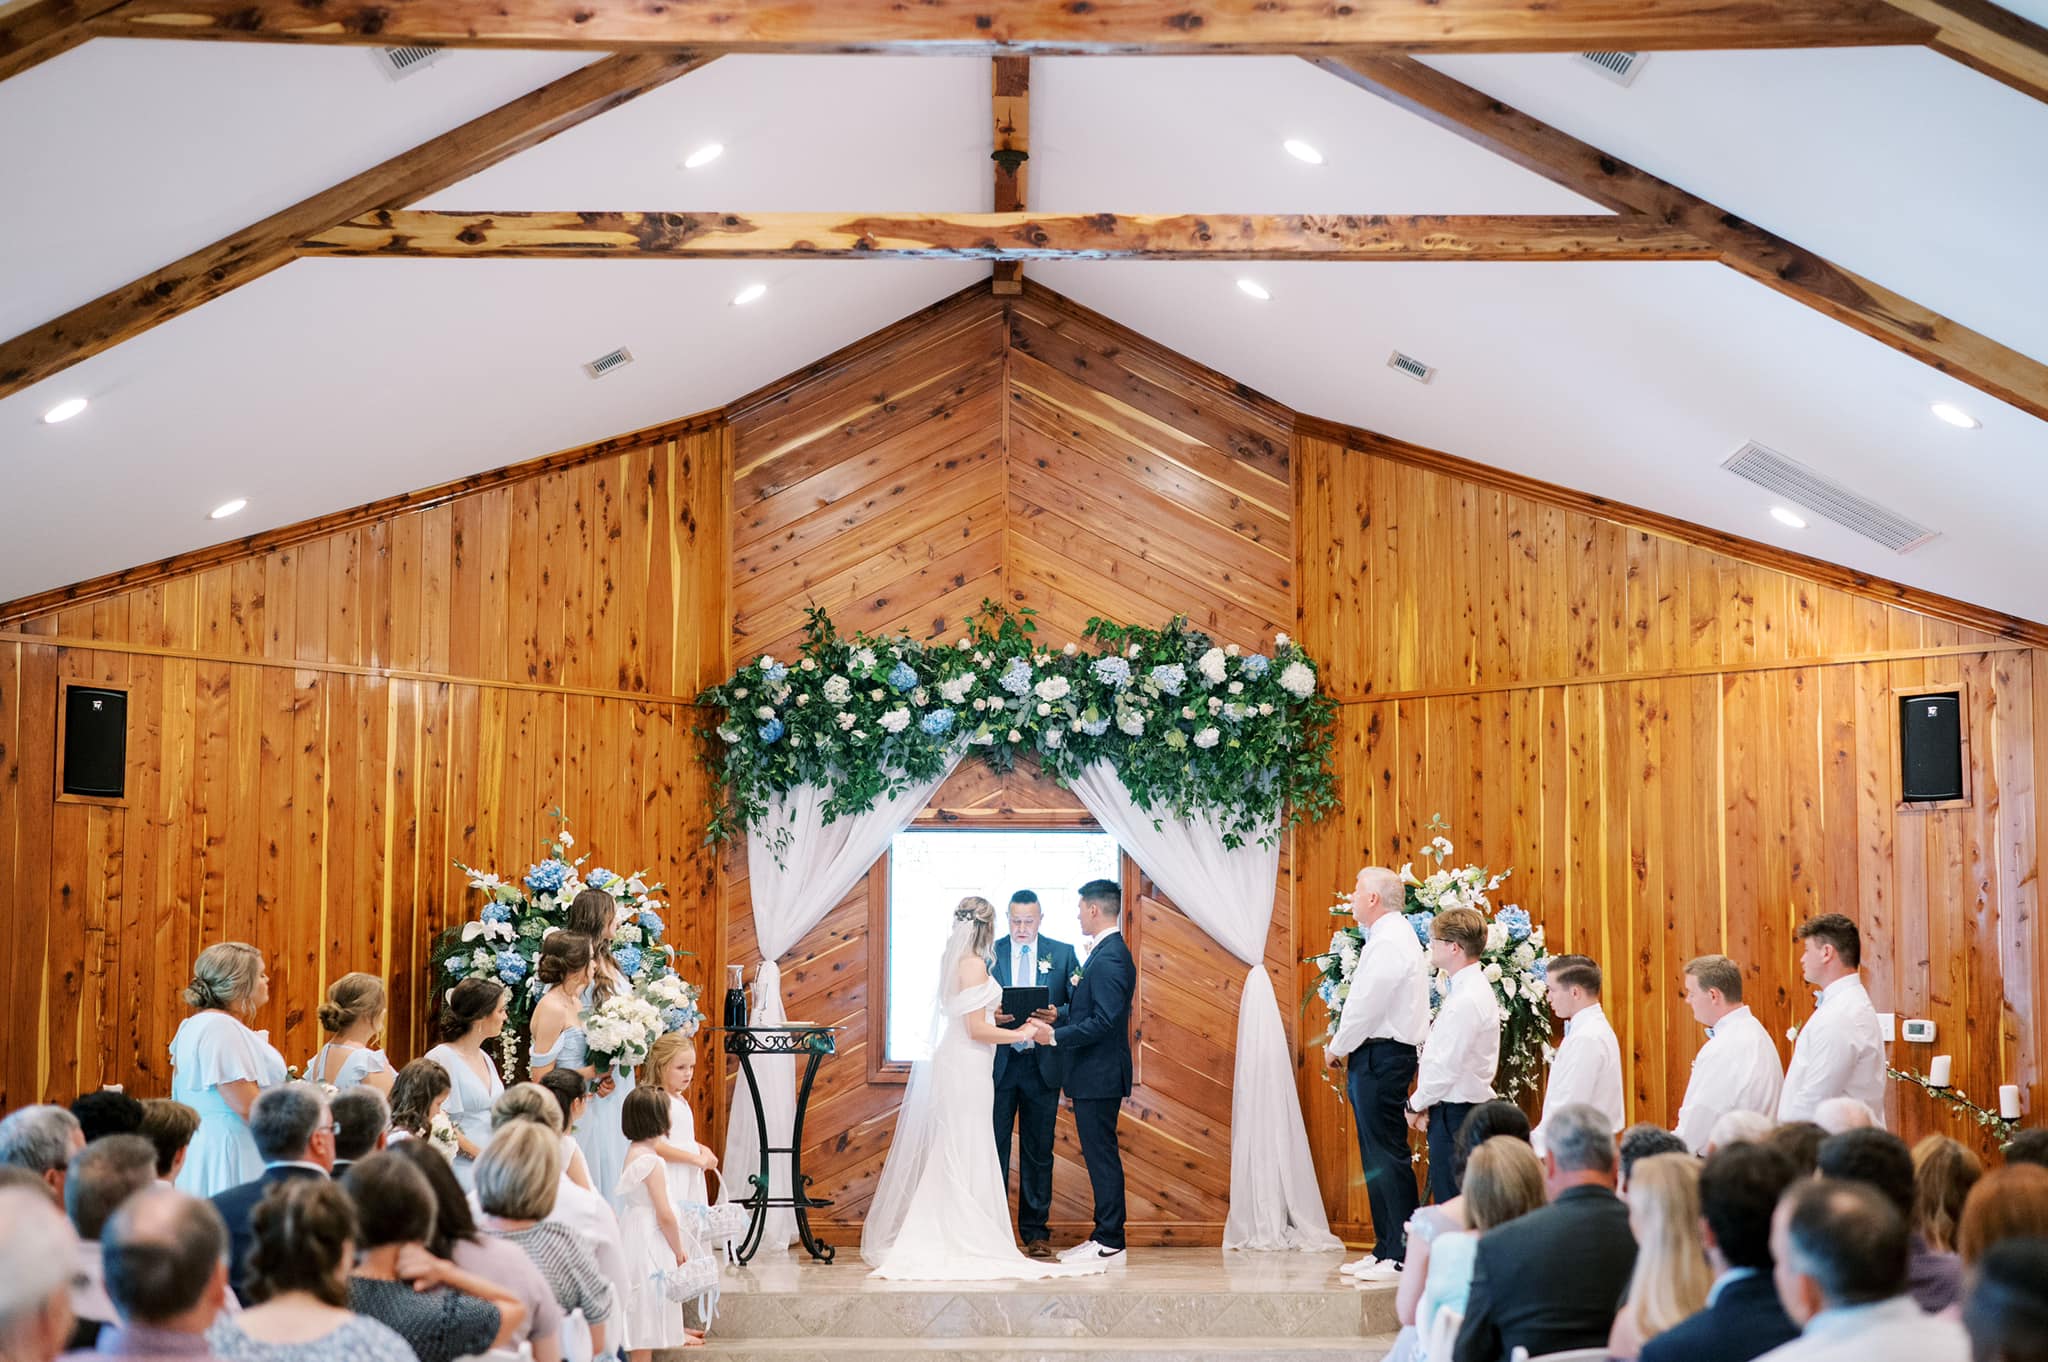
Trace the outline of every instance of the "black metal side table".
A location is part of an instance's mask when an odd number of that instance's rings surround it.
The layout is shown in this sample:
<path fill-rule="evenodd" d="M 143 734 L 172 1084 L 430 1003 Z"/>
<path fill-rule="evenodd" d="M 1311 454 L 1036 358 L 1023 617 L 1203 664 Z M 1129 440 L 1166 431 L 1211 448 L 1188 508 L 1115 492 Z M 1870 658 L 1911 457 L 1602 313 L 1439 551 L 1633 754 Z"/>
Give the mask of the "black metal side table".
<path fill-rule="evenodd" d="M 738 1058 L 752 1099 L 761 1154 L 761 1171 L 748 1176 L 753 1189 L 743 1203 L 751 1213 L 748 1232 L 734 1253 L 739 1263 L 748 1263 L 761 1246 L 770 1208 L 793 1207 L 802 1245 L 816 1260 L 831 1263 L 836 1249 L 819 1242 L 811 1231 L 807 1210 L 831 1206 L 831 1201 L 812 1198 L 807 1192 L 811 1179 L 802 1173 L 800 1164 L 806 1108 L 820 1061 L 836 1051 L 835 1026 L 788 1025 L 765 1027 L 709 1028 L 724 1035 L 723 1051 Z M 755 1056 L 808 1056 L 798 1086 L 790 1146 L 770 1146 L 760 1090 L 751 1060 Z M 773 1155 L 788 1154 L 791 1185 L 790 1195 L 770 1196 Z"/>

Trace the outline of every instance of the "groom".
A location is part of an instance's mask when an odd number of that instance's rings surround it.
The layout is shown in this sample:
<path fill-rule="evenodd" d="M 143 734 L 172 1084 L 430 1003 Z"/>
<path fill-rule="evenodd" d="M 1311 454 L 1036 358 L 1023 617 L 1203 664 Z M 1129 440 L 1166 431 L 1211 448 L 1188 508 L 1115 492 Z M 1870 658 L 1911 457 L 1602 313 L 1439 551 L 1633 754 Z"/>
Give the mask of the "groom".
<path fill-rule="evenodd" d="M 1027 1256 L 1050 1260 L 1049 1228 L 1054 1144 L 1058 1111 L 1059 1079 L 1053 1053 L 1026 1040 L 997 1047 L 994 1063 L 994 1122 L 999 1155 L 1006 1180 L 1013 1129 L 1020 1144 L 1018 1228 Z M 1072 975 L 1078 970 L 1078 958 L 1072 945 L 1039 936 L 1043 910 L 1035 892 L 1022 888 L 1011 896 L 1007 909 L 1009 934 L 995 949 L 994 976 L 1003 987 L 1046 987 L 1050 1006 L 1035 1015 L 1055 1025 L 1068 1016 Z"/>
<path fill-rule="evenodd" d="M 1133 1090 L 1129 1029 L 1136 974 L 1133 958 L 1118 929 L 1123 898 L 1118 883 L 1106 879 L 1087 882 L 1079 889 L 1078 919 L 1094 944 L 1083 966 L 1070 977 L 1073 991 L 1067 1019 L 1053 1028 L 1053 1043 L 1059 1057 L 1064 1089 L 1072 1101 L 1078 1133 L 1091 1184 L 1094 1224 L 1089 1240 L 1060 1254 L 1060 1259 L 1121 1267 L 1125 1260 L 1125 1185 L 1116 1125 L 1122 1101 Z"/>

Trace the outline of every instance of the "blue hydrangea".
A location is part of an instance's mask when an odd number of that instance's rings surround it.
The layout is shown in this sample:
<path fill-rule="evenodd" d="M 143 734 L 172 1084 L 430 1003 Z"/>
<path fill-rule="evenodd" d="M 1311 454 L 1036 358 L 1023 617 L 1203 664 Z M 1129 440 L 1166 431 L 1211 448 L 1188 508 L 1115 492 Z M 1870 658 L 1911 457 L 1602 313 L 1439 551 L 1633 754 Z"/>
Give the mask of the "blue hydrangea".
<path fill-rule="evenodd" d="M 525 878 L 525 883 L 529 890 L 537 894 L 553 893 L 561 888 L 570 874 L 571 867 L 558 859 L 551 858 L 530 868 Z"/>
<path fill-rule="evenodd" d="M 1256 680 L 1264 676 L 1270 668 L 1270 660 L 1263 654 L 1254 653 L 1244 657 L 1241 664 L 1242 671 L 1249 679 Z"/>
<path fill-rule="evenodd" d="M 1105 717 L 1094 720 L 1084 720 L 1081 724 L 1081 731 L 1089 736 L 1100 736 L 1107 731 L 1110 725 L 1110 720 Z"/>
<path fill-rule="evenodd" d="M 1129 684 L 1131 679 L 1131 669 L 1125 657 L 1111 655 L 1099 658 L 1092 663 L 1092 670 L 1097 680 L 1121 690 Z"/>
<path fill-rule="evenodd" d="M 1406 914 L 1406 920 L 1414 930 L 1418 938 L 1426 947 L 1430 941 L 1430 933 L 1433 917 L 1431 913 L 1418 911 L 1413 913 Z"/>
<path fill-rule="evenodd" d="M 1180 694 L 1185 684 L 1186 678 L 1185 668 L 1178 664 L 1164 664 L 1153 667 L 1149 675 L 1163 694 L 1175 696 Z"/>
<path fill-rule="evenodd" d="M 1023 695 L 1032 688 L 1032 668 L 1025 659 L 1019 657 L 1011 659 L 999 680 L 1000 687 L 1014 695 Z"/>
<path fill-rule="evenodd" d="M 509 986 L 516 986 L 524 980 L 529 971 L 528 961 L 519 951 L 508 948 L 498 951 L 495 957 L 496 972 L 500 980 Z"/>
<path fill-rule="evenodd" d="M 670 1032 L 682 1030 L 696 1019 L 691 1010 L 680 1007 L 671 1007 L 663 1011 L 662 1018 L 664 1030 Z"/>
<path fill-rule="evenodd" d="M 1500 910 L 1495 919 L 1507 928 L 1510 942 L 1519 943 L 1528 939 L 1532 931 L 1531 919 L 1526 911 L 1517 906 L 1511 905 Z"/>
<path fill-rule="evenodd" d="M 780 685 L 786 678 L 788 674 L 788 669 L 786 665 L 778 662 L 765 669 L 763 673 L 763 680 L 770 685 Z"/>
<path fill-rule="evenodd" d="M 492 901 L 483 908 L 480 915 L 482 921 L 486 923 L 503 923 L 512 921 L 513 912 L 510 906 L 501 902 Z"/>
<path fill-rule="evenodd" d="M 899 660 L 887 675 L 887 682 L 895 691 L 902 692 L 914 688 L 918 682 L 917 672 L 905 661 Z"/>
<path fill-rule="evenodd" d="M 629 977 L 637 976 L 643 963 L 642 953 L 638 947 L 630 945 L 614 947 L 612 952 L 613 960 L 621 973 Z"/>
<path fill-rule="evenodd" d="M 1432 976 L 1429 993 L 1429 1005 L 1432 1012 L 1441 1007 L 1444 995 Z"/>
<path fill-rule="evenodd" d="M 652 911 L 642 911 L 638 916 L 638 924 L 650 941 L 659 942 L 665 931 L 665 925 L 660 917 Z"/>
<path fill-rule="evenodd" d="M 601 867 L 590 872 L 585 878 L 585 882 L 588 887 L 609 890 L 614 881 L 618 881 L 623 878 L 616 873 Z"/>
<path fill-rule="evenodd" d="M 1544 956 L 1536 959 L 1530 967 L 1530 971 L 1534 978 L 1540 982 L 1547 983 L 1547 972 L 1550 961 L 1550 956 Z"/>
<path fill-rule="evenodd" d="M 761 741 L 766 744 L 772 744 L 778 741 L 785 733 L 785 724 L 778 718 L 771 718 L 759 727 L 758 734 Z"/>
<path fill-rule="evenodd" d="M 955 719 L 954 712 L 948 708 L 939 708 L 928 713 L 920 722 L 920 728 L 925 734 L 936 737 L 944 735 L 952 729 Z"/>

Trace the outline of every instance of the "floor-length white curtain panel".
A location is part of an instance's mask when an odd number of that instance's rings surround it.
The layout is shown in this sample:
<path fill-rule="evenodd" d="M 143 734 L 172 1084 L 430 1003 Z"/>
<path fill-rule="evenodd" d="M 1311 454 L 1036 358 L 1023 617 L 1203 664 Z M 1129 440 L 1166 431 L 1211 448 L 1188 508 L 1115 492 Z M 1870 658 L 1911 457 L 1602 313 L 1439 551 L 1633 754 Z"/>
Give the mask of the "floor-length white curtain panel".
<path fill-rule="evenodd" d="M 936 777 L 912 784 L 862 814 L 824 822 L 823 811 L 831 790 L 805 784 L 771 802 L 765 820 L 748 831 L 748 869 L 756 934 L 763 960 L 754 990 L 750 1019 L 754 1026 L 781 1025 L 787 1020 L 780 992 L 779 960 L 834 907 L 887 849 L 894 835 L 910 824 L 958 763 L 956 754 Z M 760 1169 L 761 1159 L 754 1112 L 742 1072 L 729 1113 L 724 1162 L 726 1196 L 743 1201 L 753 1190 L 747 1178 Z M 758 1056 L 753 1059 L 771 1145 L 788 1146 L 795 1117 L 795 1056 Z M 796 1236 L 794 1211 L 786 1208 L 771 1210 L 762 1243 L 785 1250 Z M 788 1157 L 778 1154 L 769 1170 L 772 1195 L 788 1195 L 791 1183 Z"/>
<path fill-rule="evenodd" d="M 1186 821 L 1156 816 L 1137 807 L 1112 766 L 1096 761 L 1077 775 L 1072 787 L 1087 808 L 1187 916 L 1250 968 L 1240 1003 L 1232 1107 L 1230 1205 L 1224 1233 L 1224 1249 L 1317 1250 L 1341 1248 L 1341 1242 L 1330 1232 L 1313 1166 L 1281 1013 L 1263 963 L 1278 871 L 1278 845 L 1225 847 L 1221 824 L 1209 815 Z"/>

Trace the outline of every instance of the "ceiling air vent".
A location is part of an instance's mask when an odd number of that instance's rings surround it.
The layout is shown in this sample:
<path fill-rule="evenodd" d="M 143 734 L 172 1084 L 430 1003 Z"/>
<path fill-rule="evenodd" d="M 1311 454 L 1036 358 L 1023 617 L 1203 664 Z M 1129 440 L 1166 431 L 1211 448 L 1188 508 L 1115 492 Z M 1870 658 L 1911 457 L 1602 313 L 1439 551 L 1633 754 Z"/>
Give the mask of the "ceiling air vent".
<path fill-rule="evenodd" d="M 1612 81 L 1625 87 L 1631 85 L 1641 67 L 1647 60 L 1647 54 L 1638 52 L 1604 51 L 1578 53 L 1579 60 L 1590 65 Z"/>
<path fill-rule="evenodd" d="M 1905 554 L 1936 538 L 1939 532 L 1864 497 L 1753 440 L 1744 444 L 1722 466 L 1739 476 L 1898 553 Z"/>
<path fill-rule="evenodd" d="M 445 49 L 431 45 L 414 45 L 404 47 L 375 49 L 373 55 L 379 67 L 388 78 L 395 81 L 416 73 L 431 64 L 441 56 Z"/>
<path fill-rule="evenodd" d="M 621 347 L 583 365 L 586 372 L 593 379 L 600 378 L 613 371 L 633 362 L 633 357 L 628 349 Z"/>
<path fill-rule="evenodd" d="M 1411 356 L 1398 351 L 1393 351 L 1387 362 L 1389 367 L 1422 383 L 1429 383 L 1435 374 L 1436 369 Z"/>

